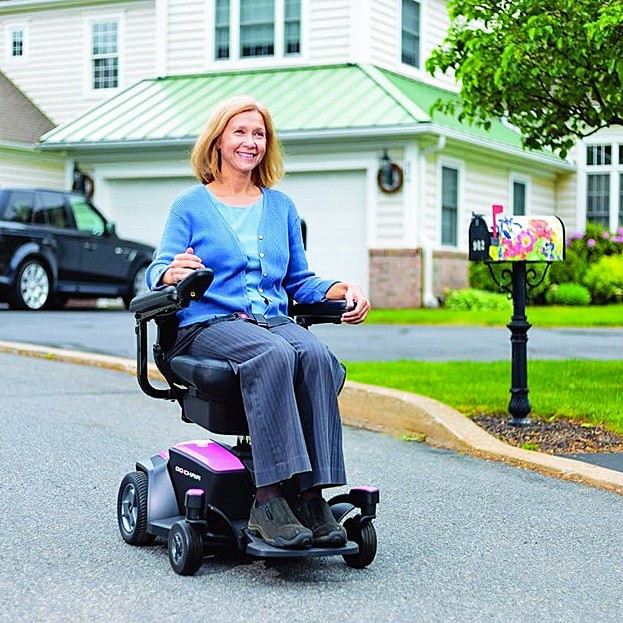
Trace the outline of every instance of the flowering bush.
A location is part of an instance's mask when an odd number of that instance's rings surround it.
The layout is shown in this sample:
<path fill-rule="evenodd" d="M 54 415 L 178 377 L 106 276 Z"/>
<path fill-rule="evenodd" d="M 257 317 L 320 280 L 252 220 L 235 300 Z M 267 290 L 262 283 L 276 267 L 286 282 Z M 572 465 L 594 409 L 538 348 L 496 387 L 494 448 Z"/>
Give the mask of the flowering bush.
<path fill-rule="evenodd" d="M 599 225 L 588 223 L 585 234 L 577 232 L 570 234 L 567 238 L 566 261 L 554 263 L 551 268 L 550 280 L 553 284 L 572 283 L 584 283 L 584 278 L 590 266 L 598 262 L 602 257 L 623 254 L 623 228 L 619 228 L 616 233 L 610 233 Z"/>

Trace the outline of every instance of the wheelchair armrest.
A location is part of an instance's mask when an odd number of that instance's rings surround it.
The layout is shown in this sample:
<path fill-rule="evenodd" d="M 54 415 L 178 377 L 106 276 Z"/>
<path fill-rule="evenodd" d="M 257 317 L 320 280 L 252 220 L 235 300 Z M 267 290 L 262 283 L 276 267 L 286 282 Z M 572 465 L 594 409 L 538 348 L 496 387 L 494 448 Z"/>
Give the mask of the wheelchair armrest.
<path fill-rule="evenodd" d="M 152 291 L 146 292 L 132 299 L 130 303 L 129 310 L 134 313 L 139 318 L 147 314 L 156 315 L 159 313 L 172 311 L 178 305 L 178 295 L 176 286 L 168 285 Z"/>
<path fill-rule="evenodd" d="M 329 300 L 320 303 L 308 304 L 293 304 L 291 308 L 291 314 L 300 325 L 308 326 L 314 324 L 329 323 L 340 324 L 342 315 L 347 309 L 345 300 Z"/>
<path fill-rule="evenodd" d="M 159 315 L 169 314 L 189 305 L 192 300 L 199 300 L 212 282 L 214 275 L 212 269 L 201 269 L 193 272 L 175 285 L 166 285 L 149 292 L 144 293 L 134 298 L 131 302 L 129 308 L 138 320 L 147 320 Z"/>

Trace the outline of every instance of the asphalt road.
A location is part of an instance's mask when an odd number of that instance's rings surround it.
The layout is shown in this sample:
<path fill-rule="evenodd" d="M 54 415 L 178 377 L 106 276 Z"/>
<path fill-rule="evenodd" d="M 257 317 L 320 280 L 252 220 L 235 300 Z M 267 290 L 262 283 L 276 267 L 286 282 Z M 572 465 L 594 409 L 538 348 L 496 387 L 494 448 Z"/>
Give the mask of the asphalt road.
<path fill-rule="evenodd" d="M 181 440 L 199 437 L 205 431 L 180 422 L 176 405 L 144 397 L 130 374 L 2 354 L 0 394 L 1 443 L 0 448 L 0 620 L 13 623 L 38 621 L 147 622 L 157 620 L 185 623 L 338 620 L 398 622 L 513 622 L 618 623 L 623 618 L 623 541 L 623 499 L 618 495 L 495 463 L 359 430 L 345 429 L 345 445 L 350 483 L 378 485 L 382 493 L 377 521 L 379 552 L 373 565 L 362 571 L 350 569 L 338 558 L 272 562 L 219 559 L 206 560 L 198 575 L 184 579 L 172 573 L 163 545 L 135 549 L 121 541 L 116 525 L 115 504 L 118 484 L 136 461 Z"/>
<path fill-rule="evenodd" d="M 365 323 L 358 326 L 317 325 L 311 329 L 328 344 L 340 359 L 350 361 L 413 359 L 435 361 L 469 360 L 480 361 L 509 360 L 511 351 L 510 331 L 506 328 L 412 326 L 374 325 Z M 36 312 L 19 312 L 0 309 L 0 340 L 26 342 L 110 355 L 134 358 L 136 353 L 133 314 L 120 310 L 75 310 Z M 528 333 L 528 356 L 532 359 L 622 359 L 623 329 L 541 329 L 534 327 Z"/>

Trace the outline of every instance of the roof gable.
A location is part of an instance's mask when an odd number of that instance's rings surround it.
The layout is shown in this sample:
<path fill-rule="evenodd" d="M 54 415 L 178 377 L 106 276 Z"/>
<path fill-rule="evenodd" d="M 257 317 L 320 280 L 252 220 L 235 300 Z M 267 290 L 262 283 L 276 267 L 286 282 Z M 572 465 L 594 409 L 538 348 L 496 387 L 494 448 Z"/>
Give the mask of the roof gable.
<path fill-rule="evenodd" d="M 27 143 L 36 143 L 41 135 L 54 127 L 53 122 L 21 91 L 0 71 L 0 141 Z"/>

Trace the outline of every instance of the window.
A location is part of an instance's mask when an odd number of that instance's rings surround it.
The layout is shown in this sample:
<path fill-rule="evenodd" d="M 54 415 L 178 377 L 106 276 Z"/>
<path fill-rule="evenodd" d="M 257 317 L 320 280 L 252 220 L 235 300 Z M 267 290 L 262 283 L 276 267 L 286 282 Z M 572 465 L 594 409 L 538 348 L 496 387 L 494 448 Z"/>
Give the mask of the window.
<path fill-rule="evenodd" d="M 216 0 L 215 23 L 215 59 L 225 59 L 229 58 L 230 52 L 229 44 L 230 30 L 229 26 L 230 20 L 230 0 Z"/>
<path fill-rule="evenodd" d="M 595 223 L 610 231 L 614 231 L 623 224 L 623 144 L 605 144 L 586 144 L 586 218 L 587 222 Z"/>
<path fill-rule="evenodd" d="M 284 53 L 287 55 L 293 55 L 300 54 L 301 28 L 301 11 L 300 0 L 285 0 L 284 36 Z"/>
<path fill-rule="evenodd" d="M 292 56 L 301 54 L 301 0 L 215 0 L 215 41 L 214 56 L 216 60 L 263 57 L 273 57 L 277 55 Z"/>
<path fill-rule="evenodd" d="M 36 224 L 50 226 L 58 228 L 70 228 L 71 224 L 68 222 L 65 204 L 64 195 L 60 193 L 47 192 L 38 193 L 33 222 Z"/>
<path fill-rule="evenodd" d="M 98 22 L 91 24 L 91 47 L 92 69 L 92 88 L 97 90 L 114 88 L 118 87 L 119 80 L 118 49 L 118 22 L 114 20 Z"/>
<path fill-rule="evenodd" d="M 517 216 L 526 214 L 527 190 L 527 185 L 525 182 L 517 180 L 513 180 L 512 185 L 512 213 Z"/>
<path fill-rule="evenodd" d="M 11 57 L 24 57 L 24 31 L 21 29 L 14 29 L 10 31 L 11 41 Z"/>
<path fill-rule="evenodd" d="M 240 0 L 240 57 L 270 56 L 274 55 L 274 0 Z"/>
<path fill-rule="evenodd" d="M 458 242 L 458 193 L 459 173 L 458 169 L 443 165 L 441 173 L 441 241 L 443 245 L 457 246 Z"/>
<path fill-rule="evenodd" d="M 589 174 L 587 177 L 587 221 L 600 224 L 609 230 L 610 183 L 610 174 L 605 173 L 603 174 Z"/>
<path fill-rule="evenodd" d="M 587 147 L 586 154 L 587 166 L 600 165 L 611 165 L 611 160 L 612 150 L 611 145 L 589 145 Z"/>
<path fill-rule="evenodd" d="M 28 224 L 31 222 L 32 218 L 34 197 L 32 192 L 22 191 L 12 192 L 7 204 L 4 215 L 2 217 L 3 220 L 17 223 Z"/>
<path fill-rule="evenodd" d="M 401 58 L 403 63 L 419 68 L 420 66 L 420 3 L 415 0 L 402 0 L 402 31 Z"/>
<path fill-rule="evenodd" d="M 94 235 L 103 235 L 105 228 L 105 222 L 103 218 L 83 196 L 77 194 L 73 194 L 69 196 L 69 203 L 78 230 L 88 232 Z"/>

